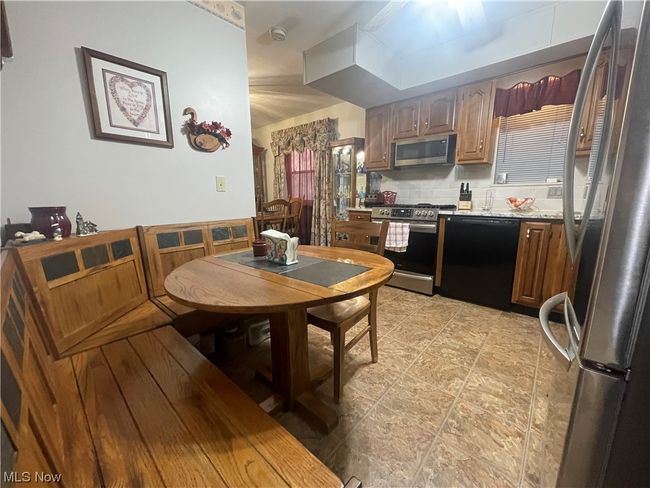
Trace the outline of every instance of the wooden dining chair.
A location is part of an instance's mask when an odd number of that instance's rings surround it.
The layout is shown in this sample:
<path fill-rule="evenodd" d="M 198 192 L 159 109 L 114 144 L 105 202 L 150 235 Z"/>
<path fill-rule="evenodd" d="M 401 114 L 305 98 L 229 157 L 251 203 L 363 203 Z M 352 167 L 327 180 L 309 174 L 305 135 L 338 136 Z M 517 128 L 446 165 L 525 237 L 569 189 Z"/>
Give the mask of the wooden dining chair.
<path fill-rule="evenodd" d="M 347 300 L 307 309 L 308 317 L 308 323 L 327 331 L 331 334 L 334 351 L 333 381 L 334 385 L 333 392 L 334 403 L 339 403 L 342 390 L 342 375 L 344 360 L 344 354 L 361 340 L 365 334 L 369 334 L 372 362 L 376 363 L 378 359 L 377 336 L 377 300 L 378 290 L 376 289 L 369 293 L 369 298 L 362 296 Z M 343 247 L 371 252 L 383 255 L 389 224 L 386 220 L 380 223 L 370 222 L 346 222 L 335 221 L 333 224 L 331 245 L 335 247 Z M 345 339 L 346 332 L 366 316 L 368 317 L 368 325 L 346 344 Z"/>
<path fill-rule="evenodd" d="M 262 203 L 262 211 L 258 214 L 257 222 L 260 224 L 259 232 L 269 229 L 274 229 L 282 232 L 286 231 L 287 220 L 289 207 L 289 201 L 282 199 L 276 199 L 271 201 Z"/>
<path fill-rule="evenodd" d="M 294 197 L 289 200 L 288 213 L 286 224 L 286 231 L 289 235 L 294 236 L 298 236 L 300 232 L 300 224 L 302 211 L 303 207 L 304 199 L 300 197 Z"/>

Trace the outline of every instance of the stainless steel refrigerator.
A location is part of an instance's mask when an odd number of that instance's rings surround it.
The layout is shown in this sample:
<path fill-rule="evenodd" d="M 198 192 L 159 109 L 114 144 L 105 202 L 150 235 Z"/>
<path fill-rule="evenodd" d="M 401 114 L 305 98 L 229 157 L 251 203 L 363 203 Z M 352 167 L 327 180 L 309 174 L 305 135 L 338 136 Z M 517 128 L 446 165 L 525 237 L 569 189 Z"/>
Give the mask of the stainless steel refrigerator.
<path fill-rule="evenodd" d="M 566 292 L 551 298 L 540 308 L 539 322 L 549 349 L 568 372 L 555 376 L 553 387 L 547 389 L 543 451 L 548 457 L 546 466 L 551 473 L 554 455 L 560 464 L 558 475 L 542 480 L 542 484 L 577 487 L 586 486 L 650 486 L 650 306 L 648 300 L 650 280 L 650 6 L 647 2 L 610 0 L 606 5 L 586 60 L 574 106 L 565 162 L 563 203 L 566 238 L 571 257 L 578 266 L 578 280 L 573 304 Z M 599 107 L 600 128 L 591 151 L 590 180 L 585 192 L 576 190 L 575 166 L 576 143 L 580 135 L 580 121 L 597 62 L 607 56 L 605 88 Z M 558 305 L 563 305 L 564 324 L 559 327 L 549 323 L 549 316 Z M 584 211 L 578 219 L 574 213 L 575 199 L 586 196 Z"/>

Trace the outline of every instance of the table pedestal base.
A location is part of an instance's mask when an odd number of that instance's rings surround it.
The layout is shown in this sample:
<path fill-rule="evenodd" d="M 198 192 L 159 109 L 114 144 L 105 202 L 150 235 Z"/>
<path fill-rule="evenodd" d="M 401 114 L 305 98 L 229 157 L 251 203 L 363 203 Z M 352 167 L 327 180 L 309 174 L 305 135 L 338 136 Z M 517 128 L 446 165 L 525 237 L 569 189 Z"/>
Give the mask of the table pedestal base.
<path fill-rule="evenodd" d="M 338 425 L 338 415 L 335 410 L 329 407 L 316 397 L 311 390 L 317 384 L 327 377 L 327 371 L 319 371 L 313 381 L 309 370 L 308 351 L 307 318 L 306 309 L 300 309 L 274 314 L 270 316 L 271 333 L 272 367 L 270 372 L 266 369 L 258 370 L 257 377 L 271 383 L 276 393 L 259 405 L 268 412 L 273 412 L 283 408 L 300 411 L 314 424 L 323 431 L 329 432 Z"/>

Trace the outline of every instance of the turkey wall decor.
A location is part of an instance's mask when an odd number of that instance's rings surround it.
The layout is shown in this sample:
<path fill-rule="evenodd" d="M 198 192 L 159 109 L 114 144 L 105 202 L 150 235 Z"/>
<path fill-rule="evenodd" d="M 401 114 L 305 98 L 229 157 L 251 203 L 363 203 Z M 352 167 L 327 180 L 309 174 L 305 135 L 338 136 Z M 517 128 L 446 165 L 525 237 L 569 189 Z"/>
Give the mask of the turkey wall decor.
<path fill-rule="evenodd" d="M 210 122 L 204 121 L 199 123 L 196 110 L 190 107 L 188 107 L 183 110 L 183 115 L 190 115 L 190 119 L 185 122 L 184 127 L 184 131 L 187 135 L 189 143 L 194 149 L 205 152 L 213 152 L 221 148 L 222 150 L 228 148 L 230 145 L 229 141 L 232 136 L 232 132 L 220 122 L 214 121 Z"/>
<path fill-rule="evenodd" d="M 173 147 L 173 140 L 166 73 L 162 71 L 84 47 L 82 47 L 96 138 L 106 139 L 165 147 L 169 148 Z"/>

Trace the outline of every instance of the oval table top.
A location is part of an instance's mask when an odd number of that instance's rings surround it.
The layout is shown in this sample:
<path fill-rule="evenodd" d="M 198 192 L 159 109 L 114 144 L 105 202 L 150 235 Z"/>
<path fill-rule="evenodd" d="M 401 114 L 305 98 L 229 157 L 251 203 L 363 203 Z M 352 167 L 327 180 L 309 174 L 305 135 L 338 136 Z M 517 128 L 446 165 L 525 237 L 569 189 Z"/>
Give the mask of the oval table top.
<path fill-rule="evenodd" d="M 170 297 L 177 302 L 199 310 L 226 313 L 271 313 L 315 306 L 347 299 L 364 294 L 388 281 L 393 274 L 394 264 L 385 257 L 363 251 L 340 247 L 300 246 L 298 250 L 298 260 L 302 256 L 363 266 L 368 270 L 327 287 L 238 263 L 224 258 L 237 252 L 226 255 L 213 255 L 199 258 L 178 267 L 167 276 L 164 283 L 165 289 Z"/>

